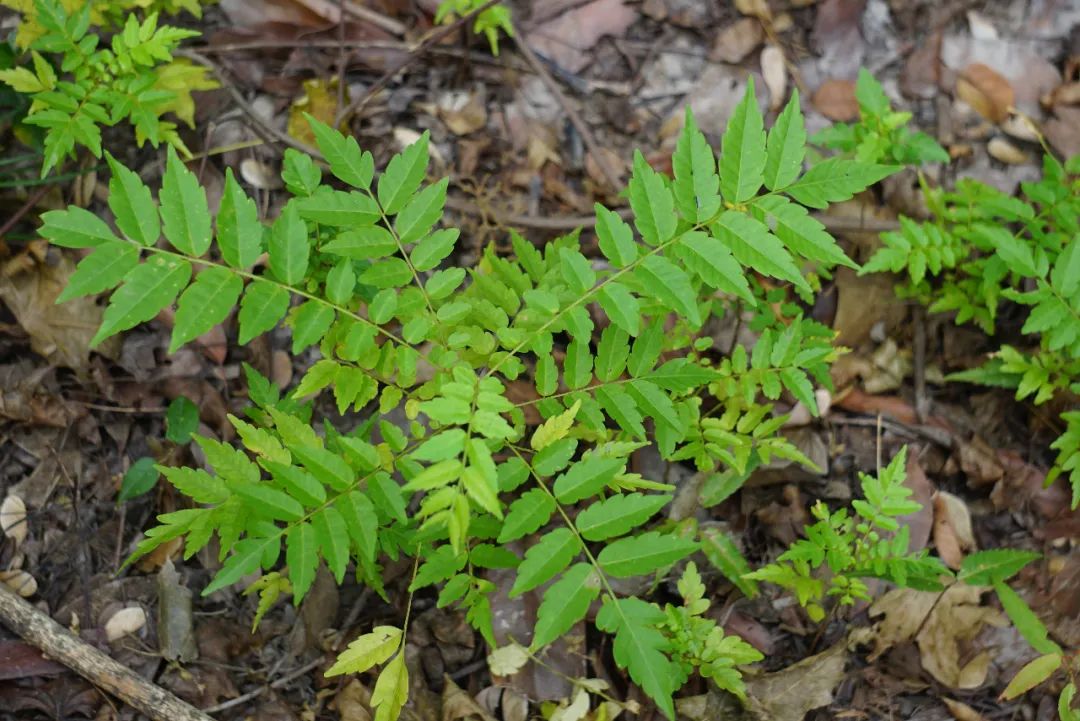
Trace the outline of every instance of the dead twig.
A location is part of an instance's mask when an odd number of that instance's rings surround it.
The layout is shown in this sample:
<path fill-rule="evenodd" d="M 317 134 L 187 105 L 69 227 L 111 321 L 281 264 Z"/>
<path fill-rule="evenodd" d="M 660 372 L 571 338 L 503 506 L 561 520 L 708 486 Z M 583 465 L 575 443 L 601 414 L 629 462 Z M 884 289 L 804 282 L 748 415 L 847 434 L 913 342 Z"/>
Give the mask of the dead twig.
<path fill-rule="evenodd" d="M 494 5 L 502 0 L 488 0 L 488 1 L 440 29 L 429 34 L 420 44 L 410 51 L 408 56 L 385 72 L 364 94 L 353 101 L 335 117 L 335 126 L 340 125 L 343 119 L 352 116 L 360 110 L 400 72 L 425 54 L 434 45 L 440 42 L 446 37 L 480 13 Z"/>
<path fill-rule="evenodd" d="M 306 664 L 269 684 L 265 685 L 232 699 L 204 709 L 205 713 L 215 713 L 239 706 L 257 697 L 270 690 L 279 688 L 295 679 L 308 673 L 324 663 L 324 659 L 321 657 Z"/>
<path fill-rule="evenodd" d="M 590 128 L 564 94 L 556 81 L 519 32 L 515 29 L 514 38 L 520 52 L 558 102 L 577 131 L 581 136 L 588 150 L 607 181 L 611 190 L 621 189 L 621 179 L 617 172 L 612 168 Z"/>
<path fill-rule="evenodd" d="M 41 650 L 47 657 L 60 663 L 74 671 L 91 683 L 115 696 L 146 716 L 157 721 L 213 721 L 210 717 L 181 700 L 166 690 L 152 683 L 99 650 L 78 638 L 0 583 L 0 621 L 23 639 Z"/>

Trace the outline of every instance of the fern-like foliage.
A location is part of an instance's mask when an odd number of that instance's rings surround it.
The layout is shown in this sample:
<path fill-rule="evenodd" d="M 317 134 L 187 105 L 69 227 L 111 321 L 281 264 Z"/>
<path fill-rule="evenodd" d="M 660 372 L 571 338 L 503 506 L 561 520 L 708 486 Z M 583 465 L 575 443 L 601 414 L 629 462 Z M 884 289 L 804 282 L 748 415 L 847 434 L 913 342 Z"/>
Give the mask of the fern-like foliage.
<path fill-rule="evenodd" d="M 797 96 L 767 134 L 751 85 L 727 127 L 720 162 L 689 115 L 673 159 L 674 179 L 653 170 L 638 152 L 628 192 L 633 224 L 597 205 L 598 261 L 585 257 L 576 232 L 537 247 L 511 232 L 511 256 L 488 247 L 472 270 L 447 265 L 459 233 L 440 226 L 448 181 L 427 182 L 428 135 L 392 158 L 376 181 L 374 159 L 352 139 L 312 119 L 314 135 L 335 182 L 306 154 L 286 152 L 282 179 L 291 197 L 269 228 L 230 172 L 215 223 L 202 189 L 171 148 L 159 196 L 111 156 L 110 206 L 116 227 L 78 207 L 46 213 L 41 234 L 60 246 L 93 249 L 75 271 L 63 298 L 112 291 L 96 342 L 150 320 L 174 302 L 173 351 L 236 313 L 241 344 L 284 323 L 291 329 L 294 354 L 316 345 L 321 356 L 288 394 L 249 370 L 250 407 L 246 418 L 231 417 L 243 448 L 197 438 L 211 470 L 161 467 L 162 473 L 193 505 L 161 516 L 134 553 L 137 558 L 170 539 L 183 538 L 187 557 L 217 536 L 223 565 L 204 592 L 208 594 L 260 570 L 282 574 L 264 585 L 301 601 L 323 563 L 340 582 L 350 570 L 382 594 L 381 563 L 404 555 L 418 559 L 411 593 L 436 586 L 439 605 L 457 604 L 492 646 L 491 584 L 484 569 L 516 568 L 511 596 L 544 589 L 530 646 L 536 654 L 584 618 L 593 600 L 604 598 L 596 625 L 614 635 L 614 658 L 670 718 L 674 694 L 693 668 L 738 694 L 738 666 L 757 657 L 703 619 L 700 585 L 688 570 L 683 605 L 667 609 L 616 592 L 610 579 L 657 576 L 700 549 L 752 594 L 738 551 L 726 536 L 699 532 L 694 521 L 656 521 L 674 487 L 627 470 L 631 453 L 650 443 L 668 460 L 691 459 L 703 472 L 743 470 L 774 455 L 807 461 L 778 434 L 784 419 L 771 406 L 786 392 L 815 411 L 813 383 L 824 383 L 834 350 L 821 327 L 792 315 L 767 320 L 756 348 L 717 360 L 704 325 L 713 314 L 758 305 L 756 274 L 812 291 L 803 272 L 851 262 L 807 210 L 852 197 L 895 168 L 835 158 L 804 171 L 805 133 Z M 403 655 L 369 639 L 355 653 L 368 666 L 386 661 L 373 702 L 390 717 L 403 701 Z M 325 391 L 356 427 L 313 426 L 311 398 Z M 895 558 L 873 559 L 858 550 L 858 569 L 897 575 Z M 512 400 L 508 383 L 532 383 L 536 400 Z M 892 486 L 872 507 L 885 516 L 894 508 Z M 535 429 L 525 422 L 529 405 L 544 419 Z M 924 561 L 911 562 L 907 577 L 920 576 Z"/>
<path fill-rule="evenodd" d="M 864 498 L 852 501 L 850 513 L 846 507 L 831 512 L 821 501 L 811 509 L 818 522 L 805 528 L 806 538 L 798 540 L 782 553 L 775 562 L 747 575 L 751 579 L 770 582 L 792 591 L 814 621 L 824 618 L 823 602 L 826 596 L 836 597 L 841 605 L 852 605 L 858 600 L 870 600 L 865 578 L 883 578 L 903 586 L 924 589 L 941 589 L 941 578 L 951 574 L 939 559 L 928 556 L 926 551 L 909 552 L 909 526 L 898 523 L 897 518 L 918 511 L 921 506 L 910 499 L 911 489 L 904 485 L 906 454 L 906 446 L 878 476 L 859 474 Z M 826 580 L 819 571 L 823 567 L 829 572 Z"/>
<path fill-rule="evenodd" d="M 859 109 L 859 121 L 855 123 L 836 123 L 814 135 L 810 142 L 816 145 L 841 152 L 864 162 L 892 162 L 907 165 L 917 165 L 933 162 L 949 162 L 949 155 L 934 138 L 920 131 L 912 131 L 907 126 L 912 116 L 911 112 L 893 110 L 882 86 L 864 67 L 859 73 L 856 83 L 855 94 Z"/>
<path fill-rule="evenodd" d="M 1045 156 L 1041 181 L 1021 184 L 1021 197 L 1014 197 L 972 180 L 961 180 L 953 193 L 924 186 L 924 192 L 935 219 L 923 224 L 901 217 L 901 231 L 883 234 L 884 245 L 863 268 L 863 272 L 889 271 L 906 275 L 908 280 L 897 292 L 928 304 L 931 311 L 956 313 L 956 323 L 974 322 L 993 335 L 999 308 L 1004 301 L 1026 306 L 1027 314 L 1021 332 L 1033 337 L 1031 349 L 1004 344 L 983 367 L 952 374 L 949 379 L 1015 389 L 1017 399 L 1032 398 L 1036 404 L 1080 393 L 1080 255 L 1080 155 L 1063 164 L 1051 156 Z M 1065 469 L 1060 464 L 1080 453 L 1080 438 L 1067 432 L 1053 444 L 1061 459 L 1053 476 Z M 1080 503 L 1080 475 L 1070 473 L 1075 507 Z"/>
<path fill-rule="evenodd" d="M 133 126 L 139 146 L 148 141 L 155 147 L 164 142 L 187 153 L 175 123 L 161 119 L 167 112 L 193 127 L 194 104 L 190 92 L 217 87 L 217 83 L 207 76 L 207 69 L 171 56 L 182 41 L 199 33 L 158 23 L 159 13 L 153 12 L 140 22 L 133 12 L 112 37 L 110 46 L 102 46 L 101 28 L 91 25 L 96 3 L 85 3 L 73 9 L 60 0 L 34 0 L 33 12 L 24 18 L 23 27 L 37 28 L 29 44 L 30 64 L 0 71 L 0 81 L 32 98 L 24 123 L 45 129 L 42 177 L 67 157 L 74 157 L 76 146 L 84 146 L 100 159 L 102 152 L 101 127 L 127 121 Z M 58 58 L 55 65 L 48 57 Z"/>
<path fill-rule="evenodd" d="M 478 35 L 482 35 L 487 39 L 493 55 L 499 56 L 499 32 L 509 37 L 515 37 L 509 8 L 501 2 L 481 10 L 475 17 L 472 24 L 472 32 Z M 458 17 L 467 15 L 486 4 L 487 0 L 442 0 L 437 8 L 434 20 L 438 24 L 454 22 Z"/>

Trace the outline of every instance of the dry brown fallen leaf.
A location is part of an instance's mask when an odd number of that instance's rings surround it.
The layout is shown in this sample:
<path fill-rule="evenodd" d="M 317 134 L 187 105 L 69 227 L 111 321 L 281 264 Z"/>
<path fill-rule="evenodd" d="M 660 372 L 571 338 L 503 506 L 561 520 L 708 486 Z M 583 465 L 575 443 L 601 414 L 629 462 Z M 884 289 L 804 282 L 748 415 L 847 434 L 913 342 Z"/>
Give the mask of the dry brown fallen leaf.
<path fill-rule="evenodd" d="M 980 605 L 982 589 L 965 585 L 955 585 L 942 592 L 926 592 L 895 588 L 871 606 L 870 617 L 885 616 L 873 627 L 852 635 L 852 640 L 861 643 L 874 643 L 871 661 L 894 645 L 914 639 L 919 648 L 922 667 L 941 683 L 951 688 L 968 689 L 980 686 L 985 680 L 991 659 L 990 651 L 985 650 L 970 658 L 961 655 L 961 644 L 965 645 L 987 625 L 1001 627 L 1008 624 L 1008 619 L 996 609 Z"/>
<path fill-rule="evenodd" d="M 442 697 L 442 708 L 441 721 L 456 721 L 460 719 L 480 719 L 484 721 L 495 721 L 493 717 L 476 702 L 474 698 L 457 686 L 449 676 L 444 676 L 444 687 Z M 588 707 L 586 694 L 586 711 Z"/>
<path fill-rule="evenodd" d="M 0 505 L 0 529 L 6 537 L 12 539 L 17 548 L 24 541 L 28 533 L 27 516 L 27 511 L 24 501 L 18 495 L 8 494 Z"/>
<path fill-rule="evenodd" d="M 458 136 L 468 135 L 484 128 L 487 124 L 486 93 L 482 90 L 470 93 L 445 93 L 440 100 L 437 107 L 437 114 L 451 132 Z"/>
<path fill-rule="evenodd" d="M 942 700 L 948 709 L 950 713 L 956 721 L 986 721 L 986 718 L 972 707 L 962 702 L 947 698 L 943 698 Z"/>
<path fill-rule="evenodd" d="M 1031 162 L 1031 156 L 1008 141 L 1000 137 L 995 137 L 989 141 L 987 148 L 990 155 L 995 159 L 1001 162 L 1012 165 L 1022 165 Z"/>
<path fill-rule="evenodd" d="M 763 42 L 764 36 L 760 21 L 750 17 L 744 17 L 721 29 L 717 35 L 709 56 L 711 61 L 720 61 L 734 64 L 740 62 Z"/>
<path fill-rule="evenodd" d="M 956 91 L 958 96 L 985 118 L 995 123 L 1002 123 L 1009 115 L 1009 108 L 1015 104 L 1015 92 L 1008 80 L 995 70 L 982 63 L 971 63 L 961 72 L 956 81 Z"/>
<path fill-rule="evenodd" d="M 767 22 L 772 19 L 772 13 L 766 0 L 735 0 L 735 5 L 739 12 L 745 15 L 755 17 Z"/>
<path fill-rule="evenodd" d="M 635 7 L 627 4 L 622 0 L 592 0 L 560 14 L 552 19 L 538 25 L 530 31 L 525 39 L 535 51 L 543 55 L 564 70 L 575 72 L 582 70 L 592 59 L 590 49 L 604 36 L 620 37 L 639 17 Z"/>
<path fill-rule="evenodd" d="M 801 721 L 809 711 L 826 706 L 833 701 L 833 689 L 844 679 L 847 654 L 844 644 L 840 643 L 823 652 L 800 661 L 780 671 L 749 679 L 746 683 L 750 709 L 755 716 L 763 721 Z"/>
<path fill-rule="evenodd" d="M 812 103 L 816 109 L 828 118 L 835 121 L 842 122 L 853 121 L 858 115 L 859 110 L 855 92 L 855 84 L 852 80 L 830 79 L 822 83 L 815 92 L 812 98 Z"/>

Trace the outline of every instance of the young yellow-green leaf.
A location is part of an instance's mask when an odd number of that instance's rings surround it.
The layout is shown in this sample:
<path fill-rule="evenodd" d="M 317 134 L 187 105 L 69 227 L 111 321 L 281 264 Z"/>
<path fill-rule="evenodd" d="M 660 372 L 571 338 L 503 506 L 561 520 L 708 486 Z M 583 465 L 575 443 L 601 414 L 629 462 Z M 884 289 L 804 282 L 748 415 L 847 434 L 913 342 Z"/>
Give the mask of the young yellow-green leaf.
<path fill-rule="evenodd" d="M 363 559 L 370 563 L 374 561 L 378 545 L 378 531 L 379 527 L 378 518 L 374 506 L 369 498 L 358 491 L 353 491 L 338 498 L 335 505 L 345 520 L 348 534 L 356 545 Z"/>
<path fill-rule="evenodd" d="M 422 239 L 411 252 L 410 259 L 415 269 L 419 271 L 425 271 L 433 269 L 452 252 L 459 236 L 458 229 L 451 228 L 439 230 Z"/>
<path fill-rule="evenodd" d="M 289 569 L 289 575 L 293 588 L 294 601 L 298 606 L 314 581 L 319 562 L 317 550 L 318 546 L 315 529 L 310 523 L 304 522 L 290 528 L 286 536 L 286 559 Z"/>
<path fill-rule="evenodd" d="M 1013 589 L 1003 582 L 994 583 L 995 591 L 1001 603 L 1003 608 L 1017 630 L 1034 649 L 1042 654 L 1062 653 L 1062 649 L 1048 637 L 1048 630 L 1031 608 Z"/>
<path fill-rule="evenodd" d="M 278 572 L 272 572 L 261 577 L 247 588 L 242 595 L 246 596 L 255 592 L 259 592 L 259 600 L 252 624 L 252 634 L 257 630 L 260 622 L 280 596 L 282 592 L 291 593 L 292 586 L 288 579 L 284 577 Z"/>
<path fill-rule="evenodd" d="M 226 168 L 226 177 L 218 214 L 216 219 L 217 231 L 217 242 L 223 260 L 232 267 L 242 270 L 247 270 L 252 267 L 262 252 L 263 234 L 263 227 L 258 218 L 258 210 L 254 200 L 248 197 L 234 177 L 231 168 Z"/>
<path fill-rule="evenodd" d="M 371 699 L 371 705 L 376 711 L 374 721 L 397 721 L 408 698 L 409 688 L 408 671 L 405 661 L 405 653 L 401 650 L 382 671 L 379 675 Z"/>
<path fill-rule="evenodd" d="M 719 191 L 720 180 L 717 173 L 715 156 L 704 135 L 697 127 L 691 110 L 687 106 L 684 126 L 677 142 L 676 149 L 672 157 L 672 163 L 675 179 L 673 189 L 676 203 L 684 218 L 691 222 L 705 221 L 713 217 L 722 206 Z"/>
<path fill-rule="evenodd" d="M 673 197 L 662 176 L 649 165 L 640 151 L 635 151 L 633 173 L 628 189 L 635 224 L 644 241 L 655 246 L 669 239 L 674 235 L 677 224 Z"/>
<path fill-rule="evenodd" d="M 638 252 L 637 245 L 633 237 L 633 232 L 629 225 L 616 213 L 598 203 L 594 205 L 596 216 L 596 232 L 600 249 L 604 256 L 617 268 L 624 268 L 637 258 Z"/>
<path fill-rule="evenodd" d="M 622 535 L 643 524 L 668 503 L 672 499 L 672 495 L 647 495 L 640 493 L 615 494 L 606 499 L 595 502 L 577 516 L 575 523 L 582 537 L 590 541 L 599 541 Z"/>
<path fill-rule="evenodd" d="M 323 252 L 358 260 L 367 260 L 381 258 L 396 252 L 398 248 L 397 243 L 392 234 L 385 228 L 381 226 L 371 226 L 352 229 L 340 234 L 333 240 L 320 247 Z"/>
<path fill-rule="evenodd" d="M 359 636 L 338 657 L 334 664 L 324 673 L 326 677 L 344 674 L 363 673 L 376 665 L 384 663 L 401 646 L 402 630 L 391 626 L 377 626 L 370 633 Z"/>
<path fill-rule="evenodd" d="M 581 406 L 580 398 L 567 410 L 548 419 L 536 429 L 530 442 L 531 447 L 536 451 L 540 451 L 554 442 L 566 437 Z"/>
<path fill-rule="evenodd" d="M 196 276 L 195 280 L 179 297 L 169 349 L 169 353 L 175 353 L 180 347 L 203 334 L 225 319 L 237 303 L 243 288 L 243 282 L 240 277 L 220 266 L 212 266 L 206 268 Z"/>
<path fill-rule="evenodd" d="M 601 307 L 612 323 L 624 330 L 628 335 L 637 336 L 640 329 L 640 305 L 638 300 L 624 284 L 609 280 L 598 289 L 596 296 Z"/>
<path fill-rule="evenodd" d="M 820 262 L 827 268 L 840 265 L 855 269 L 859 268 L 843 251 L 821 223 L 810 215 L 806 209 L 778 195 L 763 196 L 753 204 L 754 210 L 769 220 L 775 235 L 789 250 L 809 260 Z"/>
<path fill-rule="evenodd" d="M 113 173 L 109 183 L 109 193 L 108 204 L 114 215 L 117 226 L 124 235 L 143 246 L 149 247 L 157 242 L 160 232 L 158 211 L 150 190 L 142 181 L 138 175 L 121 164 L 110 154 L 106 154 L 106 159 Z"/>
<path fill-rule="evenodd" d="M 315 532 L 315 537 L 323 558 L 338 584 L 342 584 L 349 559 L 349 537 L 344 518 L 334 506 L 327 506 L 313 516 L 311 522 Z"/>
<path fill-rule="evenodd" d="M 647 574 L 672 564 L 697 550 L 698 542 L 672 534 L 664 534 L 654 531 L 635 536 L 621 539 L 606 546 L 598 555 L 597 560 L 606 573 L 620 578 Z"/>
<path fill-rule="evenodd" d="M 551 516 L 555 509 L 555 501 L 541 488 L 532 488 L 523 494 L 511 504 L 509 508 L 497 539 L 499 543 L 506 543 L 517 540 L 537 530 L 549 521 Z"/>
<path fill-rule="evenodd" d="M 790 254 L 776 236 L 772 234 L 764 224 L 744 213 L 736 211 L 726 211 L 712 227 L 715 236 L 730 249 L 735 258 L 741 263 L 763 274 L 787 281 L 810 292 L 810 286 L 799 271 Z"/>
<path fill-rule="evenodd" d="M 101 325 L 91 341 L 91 347 L 95 347 L 106 338 L 152 319 L 163 309 L 171 304 L 190 278 L 192 269 L 187 261 L 158 255 L 134 267 L 124 278 L 123 285 L 113 293 L 103 317 Z"/>
<path fill-rule="evenodd" d="M 754 197 L 764 182 L 764 171 L 766 163 L 766 140 L 763 120 L 755 95 L 753 78 L 749 77 L 744 96 L 733 112 L 721 141 L 720 170 L 720 187 L 724 200 L 730 203 L 743 203 Z"/>
<path fill-rule="evenodd" d="M 195 175 L 185 167 L 179 158 L 174 147 L 170 145 L 167 151 L 167 161 L 160 194 L 160 211 L 165 236 L 177 251 L 193 257 L 201 257 L 209 248 L 211 237 L 211 226 L 209 209 L 205 193 Z"/>
<path fill-rule="evenodd" d="M 544 583 L 563 570 L 582 549 L 581 541 L 568 528 L 558 528 L 544 535 L 533 545 L 527 551 L 524 559 L 518 568 L 515 582 L 509 593 L 511 599 Z"/>
<path fill-rule="evenodd" d="M 38 233 L 53 244 L 61 247 L 74 248 L 89 248 L 112 243 L 121 243 L 120 239 L 115 235 L 104 221 L 94 214 L 76 206 L 71 206 L 64 210 L 54 210 L 45 212 L 41 216 L 43 223 Z"/>
<path fill-rule="evenodd" d="M 101 245 L 80 261 L 75 271 L 69 277 L 67 283 L 55 302 L 61 303 L 71 299 L 102 292 L 116 286 L 139 264 L 139 249 L 127 241 L 117 241 Z"/>
<path fill-rule="evenodd" d="M 379 180 L 377 192 L 379 203 L 386 214 L 392 215 L 400 211 L 416 192 L 424 178 L 428 162 L 429 134 L 426 130 L 419 139 L 391 159 Z"/>
<path fill-rule="evenodd" d="M 755 302 L 743 269 L 729 250 L 724 244 L 701 231 L 691 231 L 682 235 L 679 240 L 680 254 L 686 266 L 692 270 L 710 287 L 738 296 L 751 304 Z"/>
<path fill-rule="evenodd" d="M 230 494 L 224 482 L 219 478 L 211 475 L 204 470 L 184 467 L 173 467 L 158 465 L 157 469 L 163 474 L 176 489 L 198 503 L 213 504 L 224 502 Z"/>
<path fill-rule="evenodd" d="M 247 287 L 242 298 L 238 315 L 239 331 L 238 342 L 244 346 L 254 338 L 274 328 L 285 315 L 289 306 L 290 296 L 288 291 L 281 287 L 268 281 L 254 280 Z"/>
<path fill-rule="evenodd" d="M 46 88 L 30 68 L 20 67 L 0 71 L 0 81 L 6 84 L 16 92 L 22 94 L 30 94 L 39 92 L 45 90 Z"/>
<path fill-rule="evenodd" d="M 1023 694 L 1047 680 L 1057 670 L 1062 667 L 1062 655 L 1058 653 L 1050 653 L 1038 657 L 1024 666 L 1010 682 L 1002 693 L 1001 698 L 1005 700 L 1011 700 Z"/>
<path fill-rule="evenodd" d="M 553 487 L 554 494 L 560 503 L 572 503 L 594 495 L 621 473 L 625 465 L 625 459 L 596 456 L 589 456 L 572 465 L 568 471 L 557 478 Z"/>
<path fill-rule="evenodd" d="M 657 255 L 649 255 L 634 269 L 634 273 L 642 288 L 646 292 L 666 307 L 688 320 L 691 325 L 696 328 L 701 326 L 702 320 L 697 305 L 697 298 L 689 277 L 683 270 L 665 258 Z"/>
<path fill-rule="evenodd" d="M 288 203 L 272 226 L 268 248 L 270 268 L 275 278 L 286 285 L 295 286 L 300 284 L 305 278 L 307 272 L 310 250 L 306 225 L 299 215 L 295 203 Z"/>
<path fill-rule="evenodd" d="M 1080 713 L 1073 706 L 1073 700 L 1076 694 L 1077 688 L 1074 682 L 1070 682 L 1063 688 L 1059 697 L 1058 709 L 1060 721 L 1080 721 Z"/>
<path fill-rule="evenodd" d="M 589 607 L 599 594 L 601 589 L 600 581 L 590 564 L 582 562 L 571 566 L 563 575 L 546 590 L 538 610 L 531 648 L 537 650 L 546 646 L 564 634 L 586 616 Z"/>
<path fill-rule="evenodd" d="M 444 177 L 437 182 L 425 188 L 415 195 L 409 201 L 400 211 L 394 221 L 394 226 L 402 244 L 408 244 L 420 239 L 428 233 L 433 225 L 442 217 L 449 179 Z"/>
<path fill-rule="evenodd" d="M 798 90 L 794 89 L 785 109 L 780 113 L 768 135 L 764 173 L 764 184 L 770 190 L 781 189 L 794 182 L 802 168 L 803 160 L 805 156 L 806 134 L 798 97 Z"/>
<path fill-rule="evenodd" d="M 336 130 L 305 113 L 305 117 L 311 127 L 318 146 L 330 167 L 331 172 L 342 181 L 358 189 L 367 190 L 370 186 L 374 173 L 374 159 L 370 152 L 361 150 L 355 138 L 351 136 L 346 137 Z"/>
<path fill-rule="evenodd" d="M 842 158 L 830 158 L 814 165 L 799 179 L 785 188 L 784 192 L 802 205 L 817 209 L 824 209 L 831 203 L 847 200 L 882 179 L 898 171 L 899 167 L 862 163 Z"/>
<path fill-rule="evenodd" d="M 461 460 L 457 458 L 452 458 L 429 466 L 411 479 L 405 485 L 402 490 L 406 492 L 429 491 L 444 487 L 460 478 L 463 468 Z"/>
<path fill-rule="evenodd" d="M 226 417 L 238 432 L 245 448 L 269 461 L 284 464 L 290 463 L 292 459 L 290 452 L 284 448 L 275 436 L 267 430 L 253 426 L 229 413 Z"/>

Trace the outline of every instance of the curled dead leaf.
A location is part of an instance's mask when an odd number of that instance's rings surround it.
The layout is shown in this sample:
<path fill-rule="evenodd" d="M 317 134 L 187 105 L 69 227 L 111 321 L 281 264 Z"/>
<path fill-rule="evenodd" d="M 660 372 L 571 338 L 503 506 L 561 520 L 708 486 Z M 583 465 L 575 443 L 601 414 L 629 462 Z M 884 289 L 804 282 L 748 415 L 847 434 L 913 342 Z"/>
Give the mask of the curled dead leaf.
<path fill-rule="evenodd" d="M 146 613 L 140 606 L 130 606 L 122 609 L 113 614 L 105 624 L 106 637 L 111 643 L 127 635 L 136 633 L 146 625 Z"/>
<path fill-rule="evenodd" d="M 0 581 L 23 598 L 28 598 L 32 596 L 36 593 L 38 586 L 35 578 L 29 573 L 23 570 L 13 570 L 0 572 Z"/>
<path fill-rule="evenodd" d="M 956 91 L 958 96 L 985 118 L 995 123 L 1002 123 L 1009 115 L 1009 109 L 1015 104 L 1015 92 L 1008 80 L 995 70 L 982 63 L 974 63 L 967 66 L 956 79 Z"/>
<path fill-rule="evenodd" d="M 734 64 L 740 62 L 763 42 L 764 36 L 760 21 L 750 17 L 744 17 L 725 27 L 718 33 L 708 59 Z"/>
<path fill-rule="evenodd" d="M 769 107 L 773 110 L 779 109 L 786 95 L 787 73 L 783 51 L 776 46 L 770 44 L 762 51 L 760 60 L 764 81 L 770 93 Z"/>
<path fill-rule="evenodd" d="M 1004 163 L 1012 165 L 1021 165 L 1029 163 L 1031 159 L 1030 155 L 1003 138 L 999 137 L 995 137 L 989 141 L 987 148 L 990 155 L 997 160 Z"/>
<path fill-rule="evenodd" d="M 28 533 L 27 516 L 27 510 L 24 502 L 21 497 L 13 494 L 8 494 L 0 505 L 0 528 L 6 537 L 12 539 L 17 548 L 24 541 Z"/>
<path fill-rule="evenodd" d="M 748 680 L 746 684 L 751 709 L 755 716 L 763 721 L 801 721 L 809 711 L 831 704 L 833 697 L 833 690 L 844 679 L 847 654 L 844 644 L 840 643 L 828 650 L 800 661 L 778 672 L 770 673 Z"/>

